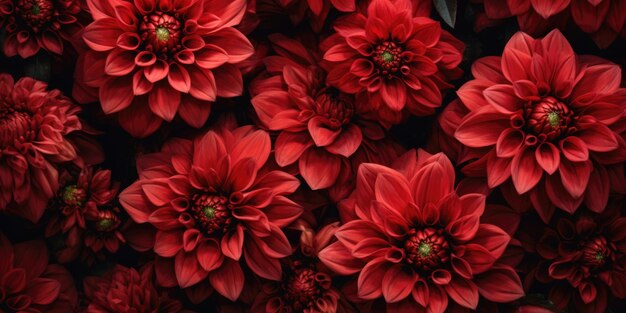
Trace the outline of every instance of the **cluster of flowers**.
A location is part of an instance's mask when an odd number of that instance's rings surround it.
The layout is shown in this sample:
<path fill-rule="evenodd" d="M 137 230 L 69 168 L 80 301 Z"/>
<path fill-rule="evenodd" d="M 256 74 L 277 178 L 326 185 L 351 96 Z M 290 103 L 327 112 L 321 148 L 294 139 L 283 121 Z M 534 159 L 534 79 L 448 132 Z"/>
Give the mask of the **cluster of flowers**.
<path fill-rule="evenodd" d="M 27 59 L 42 54 L 54 56 L 75 73 L 66 94 L 33 78 L 0 73 L 0 312 L 350 312 L 570 312 L 601 313 L 625 307 L 626 295 L 626 99 L 620 66 L 597 56 L 577 54 L 560 30 L 576 26 L 603 48 L 626 34 L 626 1 L 615 0 L 485 0 L 470 4 L 476 29 L 488 28 L 516 15 L 520 31 L 512 35 L 500 55 L 464 58 L 466 45 L 433 17 L 435 8 L 457 1 L 389 0 L 0 0 L 0 24 L 4 33 L 2 51 L 6 58 Z M 133 149 L 136 173 L 117 173 L 106 166 L 118 155 L 100 146 L 106 134 L 88 124 L 107 119 L 139 144 L 156 137 L 157 146 Z M 413 123 L 429 123 L 422 144 L 408 144 L 397 138 Z M 275 30 L 286 23 L 298 26 L 291 29 Z M 175 123 L 186 131 L 172 132 Z"/>

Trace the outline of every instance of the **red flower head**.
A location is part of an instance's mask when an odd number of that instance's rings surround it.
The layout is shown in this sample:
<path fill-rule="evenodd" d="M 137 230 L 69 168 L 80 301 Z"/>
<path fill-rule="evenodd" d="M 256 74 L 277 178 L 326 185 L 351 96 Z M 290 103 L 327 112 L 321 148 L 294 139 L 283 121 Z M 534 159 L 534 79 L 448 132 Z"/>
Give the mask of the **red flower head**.
<path fill-rule="evenodd" d="M 592 210 L 599 212 L 605 207 L 609 192 L 608 165 L 623 162 L 626 158 L 626 143 L 619 133 L 619 126 L 625 119 L 626 89 L 619 88 L 621 74 L 619 66 L 598 58 L 577 56 L 560 32 L 554 31 L 544 38 L 535 40 L 523 33 L 516 33 L 506 46 L 502 57 L 487 57 L 479 60 L 472 66 L 475 79 L 463 85 L 457 93 L 469 112 L 458 121 L 449 121 L 458 125 L 454 138 L 473 150 L 474 160 L 468 166 L 474 171 L 479 167 L 486 175 L 491 189 L 511 179 L 516 191 L 510 194 L 528 194 L 544 221 L 548 221 L 556 206 L 571 213 L 575 211 L 583 199 Z"/>
<path fill-rule="evenodd" d="M 87 277 L 84 281 L 84 286 L 85 294 L 88 305 L 84 312 L 89 313 L 114 312 L 124 313 L 139 312 L 165 312 L 169 313 L 188 312 L 183 307 L 180 301 L 170 298 L 166 292 L 161 291 L 155 286 L 154 279 L 154 273 L 151 266 L 143 267 L 139 272 L 133 268 L 127 268 L 117 264 L 113 269 L 108 272 L 101 277 Z"/>
<path fill-rule="evenodd" d="M 82 26 L 78 21 L 78 16 L 81 11 L 81 4 L 79 0 L 0 0 L 0 26 L 4 26 L 6 33 L 3 46 L 4 54 L 11 57 L 17 55 L 23 58 L 34 56 L 41 49 L 59 55 L 63 54 L 65 41 L 75 42 L 76 36 L 82 30 Z"/>
<path fill-rule="evenodd" d="M 178 112 L 183 120 L 190 125 L 197 128 L 205 123 L 209 115 L 211 104 L 218 97 L 231 97 L 241 95 L 243 87 L 241 71 L 234 65 L 243 61 L 253 54 L 253 47 L 245 36 L 233 27 L 240 22 L 245 12 L 246 0 L 169 0 L 165 1 L 147 0 L 136 1 L 122 0 L 87 0 L 95 21 L 86 27 L 83 36 L 86 43 L 92 50 L 85 53 L 79 61 L 77 77 L 79 84 L 75 91 L 97 90 L 103 111 L 108 114 L 119 112 L 119 121 L 122 127 L 135 137 L 144 137 L 154 132 L 163 120 L 171 121 Z M 80 100 L 86 101 L 84 95 L 79 95 Z"/>
<path fill-rule="evenodd" d="M 0 272 L 0 289 L 2 293 L 0 299 L 0 312 L 30 312 L 34 313 L 61 312 L 74 312 L 78 304 L 78 299 L 72 276 L 62 267 L 58 265 L 48 264 L 48 251 L 43 241 L 30 241 L 12 245 L 4 235 L 0 232 Z"/>
<path fill-rule="evenodd" d="M 15 83 L 10 75 L 0 73 L 0 210 L 6 210 L 35 222 L 39 220 L 49 200 L 53 198 L 59 187 L 58 166 L 71 161 L 80 163 L 77 154 L 77 146 L 72 139 L 82 127 L 77 115 L 79 108 L 57 90 L 47 91 L 45 83 L 29 78 L 23 78 Z"/>
<path fill-rule="evenodd" d="M 177 285 L 184 288 L 196 285 L 207 280 L 219 293 L 232 300 L 237 299 L 244 285 L 244 274 L 238 261 L 243 257 L 248 267 L 260 277 L 278 281 L 281 276 L 280 258 L 291 255 L 292 249 L 282 229 L 296 219 L 303 212 L 301 207 L 285 197 L 297 189 L 299 182 L 295 177 L 281 171 L 271 171 L 264 167 L 270 153 L 270 139 L 267 133 L 249 126 L 231 130 L 211 131 L 194 141 L 178 139 L 167 142 L 161 152 L 138 158 L 139 180 L 121 193 L 120 202 L 132 218 L 138 223 L 150 223 L 157 229 L 153 249 L 159 257 L 156 264 L 157 277 L 163 285 Z"/>
<path fill-rule="evenodd" d="M 339 227 L 337 222 L 322 227 L 317 233 L 309 228 L 304 228 L 301 237 L 299 249 L 290 257 L 284 260 L 283 275 L 281 282 L 270 282 L 265 284 L 257 295 L 251 308 L 251 312 L 299 312 L 316 313 L 347 312 L 346 301 L 340 301 L 341 295 L 338 289 L 333 285 L 332 272 L 320 262 L 317 256 L 319 252 L 335 240 L 334 233 Z"/>
<path fill-rule="evenodd" d="M 492 23 L 490 19 L 495 20 L 516 16 L 521 30 L 535 36 L 543 35 L 547 31 L 555 27 L 564 29 L 570 16 L 578 27 L 583 31 L 590 34 L 599 47 L 606 48 L 620 35 L 625 36 L 624 28 L 626 20 L 626 2 L 618 0 L 498 0 L 478 0 L 484 3 L 485 15 L 487 19 L 479 17 L 476 21 L 476 28 L 479 30 Z"/>
<path fill-rule="evenodd" d="M 375 109 L 379 109 L 384 120 L 397 123 L 402 115 L 398 112 L 407 111 L 416 115 L 428 115 L 434 113 L 434 109 L 441 105 L 442 98 L 440 89 L 452 87 L 446 81 L 460 77 L 461 71 L 457 67 L 461 61 L 464 47 L 462 43 L 440 27 L 439 23 L 427 17 L 416 17 L 412 15 L 412 3 L 408 0 L 373 0 L 369 5 L 367 12 L 352 14 L 338 20 L 334 27 L 337 33 L 328 38 L 322 45 L 325 51 L 324 59 L 329 62 L 328 82 L 347 93 L 358 93 Z"/>
<path fill-rule="evenodd" d="M 363 164 L 359 169 L 355 192 L 343 205 L 353 206 L 357 218 L 342 225 L 335 234 L 338 240 L 320 252 L 320 258 L 328 267 L 342 275 L 358 274 L 358 295 L 361 299 L 370 300 L 382 297 L 388 303 L 387 308 L 396 312 L 418 311 L 445 312 L 450 300 L 462 307 L 476 309 L 480 296 L 495 302 L 508 302 L 523 296 L 521 283 L 517 275 L 510 266 L 498 262 L 510 240 L 509 235 L 497 226 L 479 222 L 485 207 L 485 196 L 480 194 L 469 194 L 458 197 L 454 190 L 455 171 L 448 159 L 442 154 L 430 155 L 425 152 L 412 150 L 397 160 L 394 169 L 374 164 Z"/>
<path fill-rule="evenodd" d="M 276 161 L 279 166 L 298 165 L 300 173 L 310 187 L 315 190 L 340 186 L 341 176 L 353 176 L 361 161 L 365 159 L 370 162 L 381 162 L 388 151 L 380 149 L 370 142 L 383 139 L 386 134 L 385 127 L 377 122 L 370 109 L 364 101 L 357 101 L 352 95 L 344 93 L 325 83 L 326 74 L 324 70 L 316 66 L 319 55 L 307 48 L 298 41 L 278 35 L 269 36 L 280 56 L 271 56 L 266 58 L 268 75 L 263 75 L 251 86 L 252 103 L 262 124 L 271 130 L 279 132 L 275 145 L 275 153 Z M 376 160 L 368 160 L 363 154 L 375 156 Z"/>
<path fill-rule="evenodd" d="M 46 236 L 62 235 L 65 246 L 61 251 L 57 252 L 57 257 L 61 263 L 74 261 L 79 256 L 90 263 L 97 257 L 101 260 L 104 256 L 102 248 L 111 253 L 117 252 L 120 244 L 126 242 L 119 230 L 121 226 L 119 209 L 113 205 L 113 200 L 117 196 L 119 184 L 111 182 L 111 174 L 109 170 L 98 170 L 94 172 L 92 168 L 85 168 L 76 179 L 68 179 L 63 188 L 61 188 L 55 200 L 51 206 L 53 215 L 46 225 Z"/>
<path fill-rule="evenodd" d="M 543 232 L 538 227 L 520 227 L 517 236 L 521 239 L 527 253 L 524 265 L 529 265 L 526 281 L 529 287 L 533 281 L 550 284 L 549 298 L 559 309 L 570 312 L 605 313 L 609 303 L 616 299 L 626 299 L 626 218 L 618 209 L 619 201 L 612 201 L 601 214 L 581 210 L 573 217 L 569 216 L 556 218 L 551 225 L 544 227 Z M 530 260 L 535 260 L 534 265 Z"/>

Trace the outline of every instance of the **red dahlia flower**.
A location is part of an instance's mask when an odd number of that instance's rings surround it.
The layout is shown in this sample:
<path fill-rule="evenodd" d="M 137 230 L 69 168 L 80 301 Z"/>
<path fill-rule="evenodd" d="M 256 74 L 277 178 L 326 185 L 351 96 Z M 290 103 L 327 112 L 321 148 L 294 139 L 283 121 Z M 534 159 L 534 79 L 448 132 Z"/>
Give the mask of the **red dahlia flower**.
<path fill-rule="evenodd" d="M 527 253 L 524 264 L 529 266 L 526 281 L 529 286 L 534 281 L 550 285 L 549 299 L 560 309 L 569 312 L 594 313 L 605 313 L 609 304 L 619 299 L 626 299 L 626 219 L 617 207 L 621 203 L 612 201 L 606 209 L 600 214 L 582 210 L 573 218 L 569 216 L 556 219 L 550 226 L 544 227 L 543 232 L 534 225 L 533 227 L 520 227 L 519 237 Z M 541 235 L 535 237 L 538 230 Z M 537 260 L 534 264 L 529 260 Z"/>
<path fill-rule="evenodd" d="M 329 62 L 327 81 L 347 93 L 359 93 L 375 109 L 379 109 L 385 120 L 397 123 L 402 111 L 407 111 L 416 115 L 428 115 L 434 113 L 434 109 L 440 106 L 442 100 L 441 89 L 452 87 L 447 81 L 459 77 L 462 71 L 457 67 L 461 61 L 464 44 L 442 29 L 439 23 L 427 17 L 416 17 L 412 15 L 412 3 L 408 0 L 400 0 L 393 2 L 389 0 L 372 0 L 366 13 L 355 13 L 340 19 L 333 25 L 337 33 L 328 38 L 322 45 L 325 51 L 324 59 Z"/>
<path fill-rule="evenodd" d="M 209 115 L 211 104 L 218 97 L 232 97 L 241 95 L 243 87 L 241 71 L 235 66 L 253 54 L 253 47 L 245 36 L 233 27 L 240 22 L 245 12 L 246 0 L 168 0 L 164 1 L 148 0 L 135 1 L 123 0 L 87 0 L 91 13 L 95 21 L 86 27 L 83 36 L 86 43 L 91 49 L 82 56 L 77 77 L 86 87 L 96 90 L 104 112 L 108 114 L 119 112 L 119 121 L 122 127 L 134 136 L 143 137 L 153 133 L 163 121 L 171 121 L 178 112 L 183 120 L 190 125 L 197 128 L 205 123 Z"/>
<path fill-rule="evenodd" d="M 164 312 L 169 313 L 190 312 L 184 309 L 180 301 L 170 298 L 166 292 L 160 290 L 155 286 L 154 279 L 154 273 L 151 266 L 143 267 L 139 272 L 132 268 L 127 268 L 117 264 L 113 269 L 108 272 L 101 277 L 87 277 L 84 281 L 84 286 L 85 294 L 88 305 L 85 312 L 90 313 L 115 312 L 123 313 L 140 312 Z"/>
<path fill-rule="evenodd" d="M 335 240 L 334 233 L 339 227 L 337 222 L 323 227 L 317 232 L 309 228 L 304 228 L 300 240 L 300 247 L 289 258 L 284 260 L 282 281 L 276 282 L 270 282 L 265 284 L 257 295 L 251 308 L 251 312 L 296 312 L 319 313 L 352 312 L 351 308 L 341 296 L 339 290 L 334 286 L 331 271 L 319 261 L 317 257 L 319 252 Z"/>
<path fill-rule="evenodd" d="M 47 91 L 45 83 L 29 78 L 23 78 L 16 82 L 7 74 L 0 74 L 0 211 L 5 210 L 35 222 L 40 219 L 49 200 L 53 198 L 59 187 L 58 166 L 68 162 L 82 163 L 77 154 L 79 143 L 73 140 L 83 126 L 76 115 L 80 109 L 57 90 Z"/>
<path fill-rule="evenodd" d="M 4 235 L 0 232 L 0 272 L 0 289 L 2 293 L 0 299 L 0 312 L 7 312 L 57 313 L 72 312 L 77 308 L 78 302 L 77 292 L 73 284 L 73 279 L 69 272 L 59 265 L 48 264 L 48 251 L 43 241 L 30 241 L 12 245 Z"/>
<path fill-rule="evenodd" d="M 120 202 L 132 218 L 138 223 L 150 223 L 157 229 L 153 250 L 160 258 L 156 264 L 157 277 L 162 285 L 177 285 L 184 288 L 196 285 L 207 280 L 219 293 L 232 300 L 237 299 L 244 285 L 244 275 L 238 260 L 243 256 L 248 267 L 260 277 L 278 281 L 281 276 L 280 258 L 291 255 L 292 249 L 282 229 L 296 219 L 302 212 L 302 207 L 285 197 L 297 189 L 299 182 L 296 178 L 282 171 L 271 171 L 264 167 L 270 153 L 270 139 L 267 133 L 248 126 L 232 130 L 211 131 L 194 141 L 177 139 L 168 142 L 160 153 L 143 156 L 138 159 L 139 180 L 121 193 Z M 209 289 L 203 288 L 204 295 L 194 297 L 200 299 L 207 296 Z"/>
<path fill-rule="evenodd" d="M 18 55 L 23 58 L 31 57 L 42 49 L 55 54 L 62 55 L 64 48 L 64 41 L 75 41 L 83 26 L 78 21 L 78 16 L 81 11 L 81 4 L 79 0 L 0 0 L 0 26 L 4 26 L 6 33 L 3 46 L 4 54 L 8 56 Z"/>
<path fill-rule="evenodd" d="M 353 207 L 357 218 L 342 225 L 335 234 L 338 240 L 320 252 L 320 259 L 331 269 L 342 275 L 358 274 L 358 296 L 366 301 L 383 297 L 390 312 L 445 312 L 449 299 L 462 307 L 476 309 L 480 296 L 495 302 L 508 302 L 523 296 L 521 283 L 516 273 L 510 266 L 498 263 L 510 239 L 509 235 L 497 226 L 481 223 L 480 219 L 485 207 L 485 196 L 480 194 L 469 194 L 458 197 L 454 190 L 454 169 L 448 159 L 442 154 L 430 155 L 425 152 L 411 150 L 395 163 L 394 169 L 374 164 L 363 164 L 359 169 L 355 192 L 344 204 Z"/>
<path fill-rule="evenodd" d="M 472 69 L 475 79 L 463 85 L 457 93 L 469 112 L 459 120 L 448 121 L 459 126 L 454 137 L 464 145 L 472 149 L 474 158 L 466 168 L 479 169 L 486 173 L 489 186 L 493 188 L 511 180 L 518 195 L 529 193 L 532 202 L 544 220 L 548 221 L 556 206 L 572 214 L 583 201 L 594 211 L 599 212 L 604 208 L 610 192 L 608 166 L 626 160 L 626 142 L 619 134 L 625 119 L 626 89 L 619 88 L 621 74 L 619 66 L 598 58 L 577 56 L 560 32 L 554 31 L 544 38 L 536 40 L 521 32 L 514 35 L 506 46 L 502 57 L 486 57 L 475 62 Z"/>
<path fill-rule="evenodd" d="M 583 31 L 591 34 L 592 38 L 600 48 L 604 48 L 610 45 L 619 35 L 626 36 L 626 2 L 619 0 L 500 0 L 478 0 L 484 3 L 485 14 L 488 19 L 501 19 L 516 16 L 521 30 L 535 36 L 542 35 L 548 30 L 556 26 L 562 29 L 566 27 L 570 15 L 576 25 Z M 491 22 L 478 17 L 476 28 L 480 29 Z"/>
<path fill-rule="evenodd" d="M 303 178 L 312 189 L 342 188 L 342 177 L 348 176 L 353 177 L 360 160 L 365 159 L 370 162 L 382 162 L 389 151 L 379 151 L 375 145 L 370 143 L 384 138 L 386 134 L 385 127 L 376 120 L 367 104 L 363 101 L 357 101 L 353 95 L 344 93 L 325 83 L 326 72 L 317 66 L 319 55 L 307 48 L 298 41 L 278 35 L 269 36 L 279 55 L 266 57 L 265 61 L 268 74 L 260 76 L 251 86 L 252 103 L 262 124 L 270 130 L 280 131 L 275 143 L 275 155 L 277 164 L 284 167 L 296 163 Z M 370 155 L 376 156 L 367 160 Z"/>
<path fill-rule="evenodd" d="M 95 171 L 91 168 L 86 168 L 80 174 L 76 180 L 69 179 L 61 189 L 51 207 L 53 215 L 46 225 L 46 237 L 62 234 L 65 247 L 57 253 L 57 258 L 62 263 L 74 261 L 78 257 L 91 263 L 95 257 L 104 258 L 103 249 L 111 253 L 117 252 L 120 243 L 124 243 L 125 239 L 119 230 L 121 227 L 120 212 L 118 208 L 114 206 L 113 201 L 119 191 L 119 184 L 111 181 L 111 172 L 107 170 L 99 170 Z"/>

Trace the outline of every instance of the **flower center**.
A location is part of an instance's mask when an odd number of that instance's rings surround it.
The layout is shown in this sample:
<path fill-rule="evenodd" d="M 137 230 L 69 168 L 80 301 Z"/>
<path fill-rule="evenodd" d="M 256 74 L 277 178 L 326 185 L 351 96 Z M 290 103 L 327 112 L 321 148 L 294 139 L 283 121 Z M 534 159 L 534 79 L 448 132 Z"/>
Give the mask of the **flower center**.
<path fill-rule="evenodd" d="M 97 231 L 102 232 L 109 232 L 113 231 L 117 229 L 121 222 L 118 216 L 114 212 L 107 210 L 103 210 L 98 212 L 98 216 L 96 224 Z"/>
<path fill-rule="evenodd" d="M 380 75 L 384 77 L 389 78 L 399 73 L 403 67 L 404 63 L 401 57 L 403 50 L 401 47 L 394 42 L 390 41 L 387 41 L 380 44 L 374 49 L 373 56 L 373 63 L 377 66 Z"/>
<path fill-rule="evenodd" d="M 209 235 L 219 232 L 226 232 L 233 222 L 230 206 L 226 197 L 209 194 L 197 194 L 192 196 L 191 211 L 196 222 L 196 226 L 206 234 Z"/>
<path fill-rule="evenodd" d="M 608 261 L 612 259 L 613 255 L 613 251 L 604 237 L 597 237 L 583 244 L 582 249 L 583 254 L 582 259 L 583 265 L 588 267 L 592 269 L 598 269 L 603 267 Z"/>
<path fill-rule="evenodd" d="M 315 105 L 314 109 L 316 114 L 325 117 L 328 121 L 329 125 L 326 125 L 332 129 L 337 129 L 345 125 L 350 123 L 355 111 L 354 108 L 353 100 L 350 96 L 339 91 L 333 88 L 324 88 L 318 92 L 315 101 Z"/>
<path fill-rule="evenodd" d="M 45 24 L 51 20 L 54 14 L 54 4 L 52 0 L 18 0 L 16 3 L 15 9 L 23 22 L 35 32 L 39 32 Z"/>
<path fill-rule="evenodd" d="M 443 230 L 432 228 L 419 229 L 411 229 L 407 238 L 404 244 L 405 253 L 407 262 L 415 267 L 419 270 L 426 271 L 431 271 L 438 268 L 443 264 L 447 262 L 449 258 L 450 248 L 448 243 L 443 234 Z"/>
<path fill-rule="evenodd" d="M 567 105 L 553 97 L 548 96 L 537 102 L 531 103 L 525 107 L 526 120 L 526 124 L 530 133 L 537 136 L 543 141 L 547 140 L 551 141 L 559 138 L 568 133 L 570 128 L 575 120 L 574 113 Z"/>
<path fill-rule="evenodd" d="M 160 56 L 165 58 L 174 52 L 180 50 L 181 46 L 181 32 L 182 30 L 181 23 L 177 17 L 170 14 L 157 11 L 151 15 L 145 16 L 139 26 L 140 35 L 143 42 L 145 50 L 154 52 Z"/>
<path fill-rule="evenodd" d="M 70 185 L 65 187 L 62 196 L 63 201 L 66 205 L 74 207 L 78 207 L 82 206 L 86 202 L 87 196 L 86 191 L 81 188 L 79 188 L 75 185 Z"/>
<path fill-rule="evenodd" d="M 322 273 L 317 273 L 313 270 L 309 268 L 302 268 L 296 270 L 288 279 L 284 287 L 285 295 L 285 300 L 290 304 L 294 312 L 300 312 L 314 305 L 315 301 L 319 298 L 322 292 L 322 288 L 317 281 L 328 281 L 331 277 L 324 277 L 327 275 Z"/>
<path fill-rule="evenodd" d="M 35 133 L 30 114 L 16 110 L 9 105 L 11 104 L 4 104 L 4 108 L 0 106 L 0 149 L 20 143 L 29 142 L 33 140 L 35 136 Z"/>

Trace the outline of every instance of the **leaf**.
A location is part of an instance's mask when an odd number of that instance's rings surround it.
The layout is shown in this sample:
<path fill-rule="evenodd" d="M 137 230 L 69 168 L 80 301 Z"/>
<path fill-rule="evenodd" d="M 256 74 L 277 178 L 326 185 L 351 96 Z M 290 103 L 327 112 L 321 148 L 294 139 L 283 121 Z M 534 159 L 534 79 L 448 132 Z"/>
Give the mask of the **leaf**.
<path fill-rule="evenodd" d="M 454 28 L 456 20 L 457 10 L 457 0 L 433 0 L 436 9 L 439 14 L 446 24 L 453 28 Z"/>

